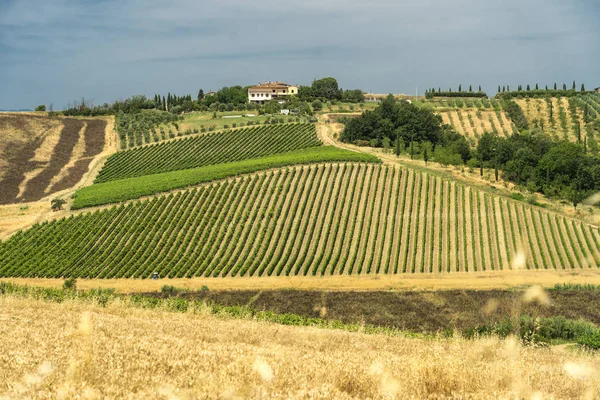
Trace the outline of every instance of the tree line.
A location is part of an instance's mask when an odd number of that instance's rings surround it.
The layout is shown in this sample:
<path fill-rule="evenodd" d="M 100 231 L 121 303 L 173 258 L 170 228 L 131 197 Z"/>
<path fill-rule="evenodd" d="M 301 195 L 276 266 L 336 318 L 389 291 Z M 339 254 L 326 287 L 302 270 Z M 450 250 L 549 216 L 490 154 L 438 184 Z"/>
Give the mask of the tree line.
<path fill-rule="evenodd" d="M 538 98 L 543 97 L 571 97 L 582 94 L 594 93 L 594 91 L 586 91 L 584 84 L 581 84 L 578 92 L 577 87 L 577 82 L 573 80 L 571 88 L 567 88 L 567 84 L 563 83 L 560 89 L 556 82 L 551 89 L 546 85 L 543 89 L 536 83 L 534 87 L 528 84 L 525 88 L 521 85 L 518 85 L 516 90 L 511 91 L 510 86 L 498 86 L 498 93 L 496 94 L 496 98 L 505 99 L 510 99 L 516 97 Z"/>
<path fill-rule="evenodd" d="M 442 91 L 440 87 L 437 90 L 433 88 L 426 90 L 425 95 L 426 99 L 431 99 L 437 97 L 462 97 L 466 98 L 468 97 L 487 98 L 487 94 L 483 90 L 479 84 L 478 91 L 474 91 L 471 85 L 469 87 L 467 91 L 463 91 L 462 85 L 459 85 L 458 91 L 453 91 L 451 87 L 446 91 Z"/>

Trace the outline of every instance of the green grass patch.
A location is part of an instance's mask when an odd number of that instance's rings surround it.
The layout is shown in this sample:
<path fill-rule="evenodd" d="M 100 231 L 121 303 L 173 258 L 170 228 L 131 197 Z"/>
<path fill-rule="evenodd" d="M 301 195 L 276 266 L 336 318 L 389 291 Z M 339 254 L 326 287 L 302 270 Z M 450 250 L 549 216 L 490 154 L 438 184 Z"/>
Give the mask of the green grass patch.
<path fill-rule="evenodd" d="M 197 168 L 175 171 L 124 179 L 91 185 L 78 190 L 74 195 L 74 202 L 71 209 L 76 209 L 120 202 L 199 184 L 238 175 L 267 169 L 299 164 L 346 161 L 355 162 L 381 162 L 377 157 L 363 153 L 355 152 L 328 146 L 319 146 L 260 158 L 207 166 Z"/>

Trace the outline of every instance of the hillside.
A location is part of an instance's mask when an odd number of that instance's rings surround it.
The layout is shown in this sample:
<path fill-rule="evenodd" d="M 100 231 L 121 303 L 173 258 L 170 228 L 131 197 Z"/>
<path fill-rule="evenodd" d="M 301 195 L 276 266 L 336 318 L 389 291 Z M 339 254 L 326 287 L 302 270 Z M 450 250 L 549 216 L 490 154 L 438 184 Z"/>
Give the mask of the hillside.
<path fill-rule="evenodd" d="M 27 114 L 0 114 L 0 188 L 0 204 L 36 201 L 57 192 L 71 188 L 77 184 L 88 170 L 93 159 L 103 152 L 107 144 L 107 119 L 87 119 L 38 116 Z"/>
<path fill-rule="evenodd" d="M 535 98 L 519 99 L 515 100 L 523 111 L 531 128 L 537 127 L 555 139 L 562 139 L 574 142 L 578 142 L 578 130 L 579 128 L 582 141 L 585 134 L 585 130 L 586 124 L 584 118 L 584 111 L 578 107 L 573 98 L 559 97 L 543 99 Z"/>
<path fill-rule="evenodd" d="M 224 181 L 195 189 L 39 225 L 0 244 L 0 276 L 78 277 L 148 277 L 155 271 L 168 277 L 363 274 L 386 274 L 497 270 L 516 268 L 539 269 L 576 269 L 596 267 L 600 261 L 600 236 L 598 228 L 514 201 L 498 197 L 421 172 L 389 166 L 347 163 L 288 168 Z"/>
<path fill-rule="evenodd" d="M 453 126 L 458 133 L 466 137 L 471 145 L 475 146 L 479 138 L 485 133 L 494 133 L 500 136 L 505 137 L 509 136 L 516 130 L 508 117 L 503 111 L 497 110 L 463 109 L 458 108 L 451 111 L 437 111 L 437 114 L 441 116 L 444 123 Z"/>

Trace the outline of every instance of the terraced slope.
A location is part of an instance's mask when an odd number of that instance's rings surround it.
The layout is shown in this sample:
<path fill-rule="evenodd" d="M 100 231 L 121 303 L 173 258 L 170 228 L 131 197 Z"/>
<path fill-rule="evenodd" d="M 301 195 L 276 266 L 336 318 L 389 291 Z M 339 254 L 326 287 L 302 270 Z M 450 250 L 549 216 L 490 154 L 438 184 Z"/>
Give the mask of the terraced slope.
<path fill-rule="evenodd" d="M 420 172 L 382 165 L 341 163 L 294 167 L 220 182 L 195 189 L 39 225 L 0 244 L 0 276 L 77 277 L 148 277 L 156 270 L 162 277 L 357 274 L 387 274 L 498 270 L 518 267 L 533 269 L 576 269 L 597 267 L 600 260 L 600 235 L 597 228 L 518 202 L 501 198 Z M 525 263 L 515 262 L 522 250 L 526 253 Z"/>
<path fill-rule="evenodd" d="M 96 179 L 95 184 L 109 181 L 179 170 L 195 168 L 203 166 L 254 158 L 295 150 L 318 146 L 322 144 L 317 137 L 315 126 L 311 124 L 290 124 L 286 125 L 271 125 L 212 134 L 194 137 L 158 144 L 117 153 L 110 157 Z"/>
<path fill-rule="evenodd" d="M 476 145 L 478 139 L 485 133 L 495 133 L 503 137 L 509 136 L 514 130 L 513 125 L 509 118 L 503 111 L 466 109 L 456 109 L 436 112 L 441 116 L 444 123 L 453 126 L 457 132 L 466 137 L 472 145 Z"/>

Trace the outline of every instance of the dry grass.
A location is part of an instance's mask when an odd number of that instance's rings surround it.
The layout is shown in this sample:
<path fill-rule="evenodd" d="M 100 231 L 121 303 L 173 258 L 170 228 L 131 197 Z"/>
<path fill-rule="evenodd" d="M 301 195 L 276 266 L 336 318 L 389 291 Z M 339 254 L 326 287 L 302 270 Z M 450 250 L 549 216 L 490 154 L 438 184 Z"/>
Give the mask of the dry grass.
<path fill-rule="evenodd" d="M 182 288 L 199 289 L 205 285 L 214 290 L 262 290 L 291 288 L 302 290 L 355 291 L 388 290 L 448 290 L 453 289 L 476 290 L 507 289 L 523 285 L 538 285 L 549 288 L 559 283 L 600 284 L 600 271 L 596 269 L 569 271 L 541 270 L 509 270 L 473 273 L 461 272 L 406 275 L 386 275 L 364 276 L 351 275 L 321 276 L 293 276 L 202 278 L 161 279 L 157 280 L 145 279 L 79 279 L 78 284 L 79 289 L 113 288 L 122 293 L 128 293 L 160 291 L 161 287 L 166 284 Z M 63 279 L 21 278 L 2 278 L 0 281 L 13 282 L 22 285 L 60 288 L 63 283 Z"/>
<path fill-rule="evenodd" d="M 68 173 L 69 169 L 73 168 L 77 161 L 83 158 L 86 146 L 84 133 L 87 128 L 87 122 L 85 122 L 79 133 L 79 138 L 77 143 L 73 149 L 70 159 L 68 163 L 62 167 L 61 171 L 55 176 L 52 179 L 49 186 L 45 190 L 46 193 L 50 192 L 55 184 L 61 181 Z"/>
<path fill-rule="evenodd" d="M 223 319 L 203 313 L 174 314 L 162 311 L 137 310 L 116 303 L 105 309 L 78 302 L 58 304 L 3 297 L 0 301 L 0 398 L 152 398 L 175 399 L 216 398 L 499 398 L 594 398 L 600 390 L 600 359 L 590 355 L 523 347 L 514 340 L 501 341 L 494 339 L 471 341 L 458 338 L 445 340 L 422 340 L 309 328 L 290 327 L 249 320 Z"/>

